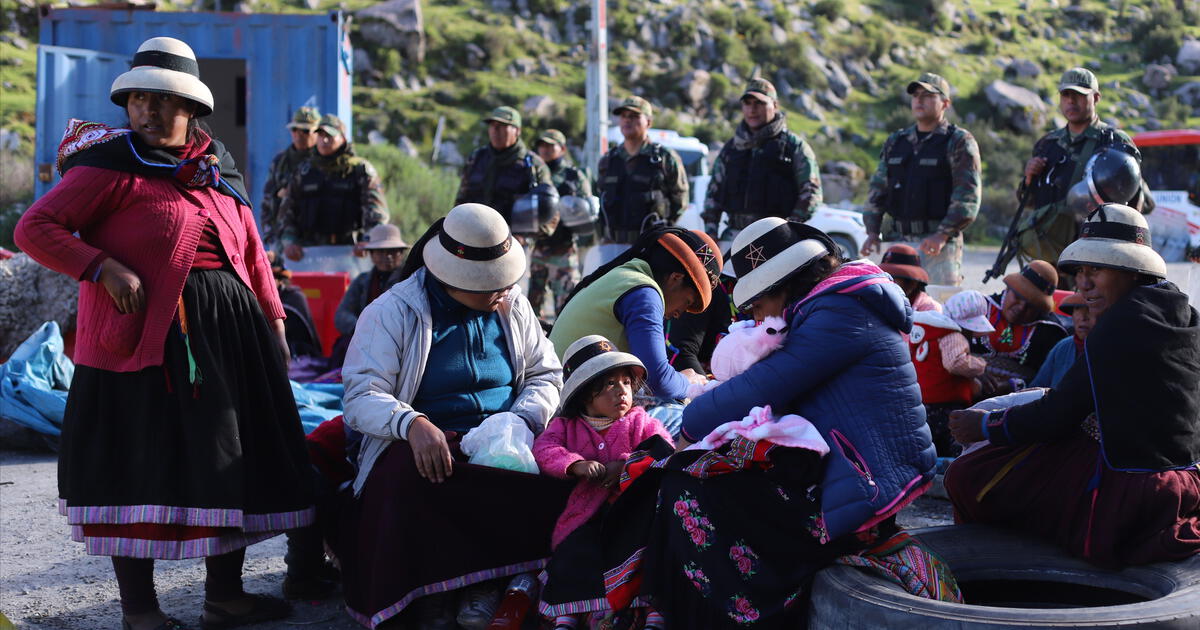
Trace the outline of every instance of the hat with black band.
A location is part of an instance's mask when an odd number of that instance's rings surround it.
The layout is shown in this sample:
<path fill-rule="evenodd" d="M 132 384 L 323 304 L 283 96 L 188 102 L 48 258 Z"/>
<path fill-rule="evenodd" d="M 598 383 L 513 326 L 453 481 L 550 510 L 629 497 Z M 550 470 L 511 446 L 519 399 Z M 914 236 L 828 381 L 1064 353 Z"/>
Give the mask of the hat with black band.
<path fill-rule="evenodd" d="M 484 204 L 466 203 L 454 207 L 444 219 L 437 238 L 428 240 L 422 253 L 427 271 L 445 285 L 464 291 L 478 293 L 489 293 L 505 289 L 514 285 L 524 273 L 526 260 L 524 250 L 513 238 L 507 224 L 499 212 Z"/>
<path fill-rule="evenodd" d="M 927 285 L 929 281 L 928 273 L 923 269 L 919 254 L 911 245 L 897 244 L 892 246 L 884 253 L 880 264 L 880 268 L 891 275 L 896 279 L 907 279 Z"/>
<path fill-rule="evenodd" d="M 742 230 L 737 236 L 732 246 L 730 255 L 737 280 L 732 297 L 739 308 L 746 308 L 755 300 L 773 290 L 817 260 L 840 250 L 824 232 L 802 223 L 789 221 L 776 217 L 767 217 L 754 222 Z"/>
<path fill-rule="evenodd" d="M 1027 301 L 1037 305 L 1042 312 L 1048 312 L 1054 308 L 1053 295 L 1058 283 L 1058 275 L 1053 266 L 1043 260 L 1033 260 L 1019 272 L 1009 274 L 1002 279 L 1006 285 Z"/>
<path fill-rule="evenodd" d="M 1081 265 L 1111 268 L 1139 273 L 1158 278 L 1166 278 L 1166 268 L 1164 260 L 1152 247 L 1151 233 L 1147 221 L 1141 213 L 1126 205 L 1111 203 L 1102 205 L 1090 214 L 1080 230 L 1080 238 L 1066 247 L 1058 258 L 1058 267 L 1067 273 L 1073 273 Z"/>
<path fill-rule="evenodd" d="M 120 75 L 113 81 L 110 91 L 110 98 L 114 104 L 125 107 L 130 92 L 146 92 L 171 94 L 191 100 L 198 105 L 195 115 L 199 117 L 210 115 L 213 110 L 214 101 L 211 91 L 199 78 L 199 67 L 194 52 L 185 42 L 171 37 L 154 37 L 143 42 L 134 55 L 130 70 Z"/>
<path fill-rule="evenodd" d="M 608 371 L 620 367 L 630 367 L 640 374 L 640 378 L 645 379 L 646 371 L 642 362 L 634 355 L 619 351 L 613 343 L 601 335 L 588 335 L 577 340 L 568 347 L 563 358 L 563 376 L 565 380 L 561 395 L 562 407 L 566 408 L 570 403 L 574 395 Z"/>

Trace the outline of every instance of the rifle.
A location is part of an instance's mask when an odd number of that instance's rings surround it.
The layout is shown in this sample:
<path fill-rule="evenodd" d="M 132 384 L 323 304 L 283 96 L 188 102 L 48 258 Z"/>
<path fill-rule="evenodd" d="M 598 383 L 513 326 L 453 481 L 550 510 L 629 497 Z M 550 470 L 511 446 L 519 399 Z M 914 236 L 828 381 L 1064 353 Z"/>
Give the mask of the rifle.
<path fill-rule="evenodd" d="M 1019 247 L 1017 241 L 1021 231 L 1019 225 L 1025 208 L 1030 197 L 1032 186 L 1022 186 L 1019 204 L 993 266 L 985 272 L 983 283 L 995 278 L 1001 278 L 1004 274 L 1008 264 L 1018 253 Z"/>

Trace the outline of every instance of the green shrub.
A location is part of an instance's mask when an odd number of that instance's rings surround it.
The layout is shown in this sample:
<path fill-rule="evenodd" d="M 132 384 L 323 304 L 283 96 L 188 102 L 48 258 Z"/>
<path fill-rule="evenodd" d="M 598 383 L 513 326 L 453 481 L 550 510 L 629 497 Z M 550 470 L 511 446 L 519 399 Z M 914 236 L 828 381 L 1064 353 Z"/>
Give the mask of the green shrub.
<path fill-rule="evenodd" d="M 723 108 L 726 101 L 731 95 L 732 84 L 730 80 L 722 74 L 718 73 L 712 73 L 710 81 L 710 100 L 717 108 Z"/>
<path fill-rule="evenodd" d="M 404 238 L 410 242 L 420 237 L 433 221 L 445 215 L 453 205 L 459 182 L 459 175 L 452 170 L 429 166 L 421 160 L 410 157 L 392 145 L 364 145 L 357 147 L 359 154 L 371 161 L 382 178 L 391 218 L 390 222 L 400 228 Z"/>
<path fill-rule="evenodd" d="M 1181 28 L 1173 30 L 1166 27 L 1158 26 L 1153 29 L 1143 38 L 1139 40 L 1142 60 L 1146 62 L 1155 62 L 1164 57 L 1174 59 L 1180 48 L 1180 42 L 1183 32 Z"/>
<path fill-rule="evenodd" d="M 845 14 L 845 7 L 844 0 L 819 0 L 811 9 L 813 16 L 821 16 L 826 18 L 831 21 L 835 20 Z"/>

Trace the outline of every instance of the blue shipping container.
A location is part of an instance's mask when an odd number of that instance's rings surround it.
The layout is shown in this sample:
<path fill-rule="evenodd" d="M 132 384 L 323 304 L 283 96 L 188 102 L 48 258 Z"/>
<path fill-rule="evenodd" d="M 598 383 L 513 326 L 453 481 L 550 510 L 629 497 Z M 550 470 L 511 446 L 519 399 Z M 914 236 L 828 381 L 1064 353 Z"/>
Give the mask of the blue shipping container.
<path fill-rule="evenodd" d="M 35 195 L 40 197 L 60 179 L 55 168 L 56 152 L 68 119 L 79 118 L 123 127 L 127 122 L 123 111 L 109 100 L 110 83 L 127 68 L 139 44 L 154 36 L 171 36 L 187 42 L 196 53 L 202 79 L 214 93 L 214 115 L 203 119 L 230 150 L 247 179 L 252 203 L 258 203 L 272 157 L 291 142 L 286 126 L 296 108 L 307 105 L 335 114 L 351 125 L 351 97 L 352 55 L 345 17 L 339 12 L 318 15 L 160 12 L 149 10 L 64 9 L 44 8 L 41 21 L 37 76 L 36 161 Z"/>

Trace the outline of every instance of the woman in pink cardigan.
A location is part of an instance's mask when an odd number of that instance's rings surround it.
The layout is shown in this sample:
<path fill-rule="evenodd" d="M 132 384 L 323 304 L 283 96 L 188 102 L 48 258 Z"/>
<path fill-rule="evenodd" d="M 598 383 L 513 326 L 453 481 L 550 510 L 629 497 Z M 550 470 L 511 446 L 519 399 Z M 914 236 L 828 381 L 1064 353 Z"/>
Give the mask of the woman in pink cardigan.
<path fill-rule="evenodd" d="M 287 616 L 291 607 L 283 600 L 243 592 L 241 575 L 246 546 L 313 521 L 309 468 L 301 427 L 286 374 L 287 348 L 283 332 L 283 311 L 246 196 L 244 184 L 224 146 L 196 126 L 195 118 L 212 113 L 212 93 L 199 79 L 195 56 L 185 42 L 160 36 L 144 42 L 133 57 L 133 68 L 114 80 L 110 97 L 130 117 L 127 130 L 72 119 L 59 150 L 60 182 L 25 213 L 14 232 L 17 244 L 37 262 L 80 281 L 76 367 L 64 416 L 59 463 L 60 509 L 89 554 L 111 556 L 120 592 L 124 630 L 176 630 L 187 627 L 160 610 L 153 582 L 154 560 L 204 557 L 207 570 L 201 628 L 225 628 Z"/>
<path fill-rule="evenodd" d="M 543 578 L 547 580 L 539 610 L 560 629 L 575 628 L 585 615 L 597 620 L 610 613 L 603 582 L 604 561 L 601 554 L 600 529 L 607 506 L 617 496 L 622 468 L 633 450 L 644 441 L 656 435 L 670 443 L 672 438 L 662 424 L 639 407 L 633 407 L 633 394 L 645 380 L 646 369 L 637 357 L 617 350 L 614 344 L 600 335 L 590 335 L 573 342 L 564 354 L 563 373 L 566 380 L 562 393 L 562 414 L 552 420 L 545 431 L 535 440 L 533 452 L 542 473 L 553 477 L 579 479 L 552 534 L 553 556 Z M 646 628 L 663 628 L 661 617 L 650 611 L 646 621 Z"/>

